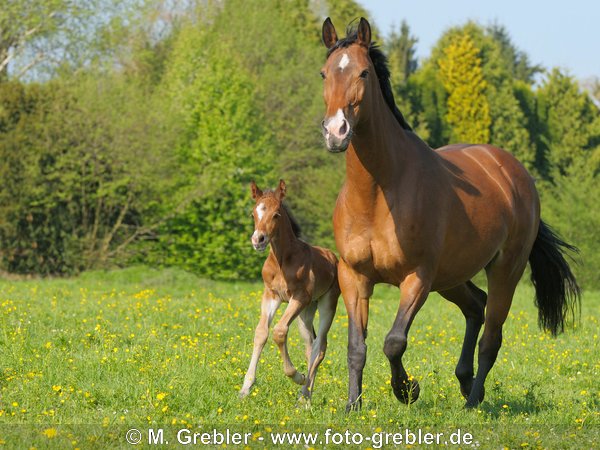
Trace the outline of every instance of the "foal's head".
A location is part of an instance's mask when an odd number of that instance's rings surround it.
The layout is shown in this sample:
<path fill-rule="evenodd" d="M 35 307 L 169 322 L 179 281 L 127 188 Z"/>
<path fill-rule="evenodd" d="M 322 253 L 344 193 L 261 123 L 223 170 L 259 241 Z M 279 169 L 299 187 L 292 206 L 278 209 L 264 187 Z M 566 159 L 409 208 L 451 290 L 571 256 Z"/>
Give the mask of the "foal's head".
<path fill-rule="evenodd" d="M 323 41 L 328 50 L 327 60 L 321 72 L 324 83 L 324 98 L 326 105 L 326 114 L 322 124 L 323 132 L 329 152 L 345 152 L 350 142 L 354 129 L 372 113 L 375 99 L 383 99 L 403 129 L 411 129 L 396 106 L 389 78 L 390 76 L 386 57 L 371 40 L 371 29 L 367 19 L 361 18 L 357 29 L 349 32 L 345 38 L 339 39 L 331 21 L 328 17 L 323 23 L 322 34 Z"/>
<path fill-rule="evenodd" d="M 255 201 L 255 206 L 253 209 L 253 215 L 255 226 L 255 230 L 251 238 L 252 243 L 254 248 L 259 251 L 264 251 L 272 238 L 277 232 L 281 221 L 283 209 L 282 199 L 285 197 L 286 187 L 284 180 L 280 180 L 278 188 L 264 192 L 258 187 L 254 181 L 251 182 L 251 189 L 252 197 Z"/>

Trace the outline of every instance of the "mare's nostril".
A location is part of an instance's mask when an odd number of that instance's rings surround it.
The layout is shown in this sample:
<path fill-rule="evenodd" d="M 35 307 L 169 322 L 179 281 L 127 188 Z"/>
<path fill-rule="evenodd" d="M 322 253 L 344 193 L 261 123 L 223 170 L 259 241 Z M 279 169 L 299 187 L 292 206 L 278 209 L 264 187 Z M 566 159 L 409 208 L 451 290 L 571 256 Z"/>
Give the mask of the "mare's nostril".
<path fill-rule="evenodd" d="M 258 238 L 258 243 L 261 244 L 265 241 L 265 237 L 264 235 L 260 235 Z"/>
<path fill-rule="evenodd" d="M 345 120 L 344 120 L 342 125 L 339 130 L 339 135 L 341 136 L 345 136 L 347 132 L 348 128 L 348 122 Z"/>

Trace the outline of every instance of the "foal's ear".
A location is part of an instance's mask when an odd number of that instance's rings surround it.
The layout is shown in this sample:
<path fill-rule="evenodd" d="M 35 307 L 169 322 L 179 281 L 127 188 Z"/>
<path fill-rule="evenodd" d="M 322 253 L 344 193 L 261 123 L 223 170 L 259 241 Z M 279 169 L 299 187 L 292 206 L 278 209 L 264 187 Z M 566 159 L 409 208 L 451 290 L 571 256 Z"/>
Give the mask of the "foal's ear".
<path fill-rule="evenodd" d="M 277 193 L 279 200 L 283 200 L 284 196 L 285 198 L 286 190 L 286 185 L 283 179 L 280 179 L 279 185 Z"/>
<path fill-rule="evenodd" d="M 322 28 L 322 37 L 324 45 L 329 49 L 333 47 L 337 43 L 338 39 L 336 31 L 331 19 L 327 17 L 324 22 Z"/>
<path fill-rule="evenodd" d="M 255 201 L 263 195 L 263 192 L 259 189 L 254 180 L 252 180 L 250 184 L 252 197 Z"/>
<path fill-rule="evenodd" d="M 361 17 L 358 27 L 357 34 L 358 39 L 358 43 L 368 48 L 371 42 L 371 28 L 369 23 L 365 18 Z"/>

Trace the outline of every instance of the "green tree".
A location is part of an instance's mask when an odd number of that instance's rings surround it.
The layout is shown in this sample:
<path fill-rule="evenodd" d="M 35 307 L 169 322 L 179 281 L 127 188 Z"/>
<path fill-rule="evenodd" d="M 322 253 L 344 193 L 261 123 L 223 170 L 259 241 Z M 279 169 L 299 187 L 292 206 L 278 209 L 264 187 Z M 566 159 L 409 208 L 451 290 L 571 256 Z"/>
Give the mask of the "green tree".
<path fill-rule="evenodd" d="M 587 95 L 580 88 L 577 82 L 570 76 L 557 69 L 553 69 L 537 92 L 538 104 L 538 113 L 541 119 L 546 125 L 546 133 L 543 137 L 547 160 L 552 170 L 562 174 L 577 173 L 590 169 L 589 162 L 600 142 L 600 112 Z"/>
<path fill-rule="evenodd" d="M 110 0 L 88 0 L 84 2 L 65 0 L 4 0 L 0 11 L 0 82 L 8 79 L 9 74 L 16 78 L 27 77 L 35 79 L 42 73 L 55 74 L 66 69 L 70 70 L 87 66 L 102 53 L 102 42 L 107 33 L 118 23 L 124 23 L 140 10 L 145 0 L 129 0 L 125 2 Z"/>
<path fill-rule="evenodd" d="M 487 83 L 484 79 L 478 50 L 468 34 L 464 34 L 449 44 L 444 50 L 444 58 L 439 60 L 440 78 L 448 94 L 448 110 L 447 119 L 452 128 L 452 139 L 464 142 L 483 143 L 488 142 L 489 138 L 491 121 L 489 113 L 489 104 L 485 95 Z"/>
<path fill-rule="evenodd" d="M 501 25 L 496 23 L 486 28 L 487 35 L 498 45 L 500 52 L 500 57 L 505 67 L 513 78 L 524 82 L 530 85 L 533 83 L 535 75 L 544 72 L 542 65 L 534 65 L 530 62 L 529 57 L 524 51 L 518 49 L 514 44 L 506 28 Z"/>
<path fill-rule="evenodd" d="M 160 251 L 152 256 L 155 261 L 178 265 L 213 278 L 253 278 L 259 275 L 261 255 L 257 255 L 248 242 L 252 227 L 250 215 L 251 201 L 248 188 L 250 180 L 255 179 L 261 183 L 274 182 L 273 167 L 275 158 L 271 132 L 263 115 L 256 103 L 257 86 L 254 80 L 234 53 L 227 51 L 228 40 L 210 41 L 220 30 L 218 20 L 209 30 L 199 31 L 191 25 L 182 29 L 175 46 L 168 83 L 172 101 L 181 102 L 180 116 L 186 125 L 179 144 L 178 157 L 181 168 L 179 193 L 175 201 L 186 205 L 164 225 L 160 237 Z M 189 58 L 197 63 L 190 65 Z"/>
<path fill-rule="evenodd" d="M 499 86 L 490 87 L 488 91 L 488 97 L 490 100 L 490 110 L 495 112 L 490 131 L 490 142 L 512 153 L 528 170 L 533 171 L 536 167 L 536 152 L 531 140 L 528 128 L 522 125 L 526 122 L 526 118 L 522 108 L 515 95 L 511 84 L 507 82 Z"/>
<path fill-rule="evenodd" d="M 409 26 L 407 22 L 403 20 L 398 31 L 393 28 L 385 44 L 385 49 L 392 77 L 392 84 L 396 86 L 406 85 L 409 77 L 417 70 L 418 65 L 417 60 L 415 55 L 416 51 L 416 44 L 418 40 L 415 36 L 411 35 Z"/>

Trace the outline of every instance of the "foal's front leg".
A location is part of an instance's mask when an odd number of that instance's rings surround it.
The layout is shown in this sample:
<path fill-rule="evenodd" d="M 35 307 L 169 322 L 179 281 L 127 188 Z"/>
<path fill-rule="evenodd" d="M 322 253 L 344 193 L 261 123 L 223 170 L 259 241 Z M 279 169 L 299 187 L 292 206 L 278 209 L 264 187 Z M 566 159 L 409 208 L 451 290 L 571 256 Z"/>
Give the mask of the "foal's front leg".
<path fill-rule="evenodd" d="M 292 297 L 289 302 L 288 306 L 282 316 L 280 320 L 273 329 L 273 338 L 279 348 L 281 356 L 283 360 L 283 366 L 285 375 L 291 378 L 297 384 L 302 385 L 306 382 L 306 377 L 296 369 L 290 359 L 287 347 L 287 337 L 290 325 L 293 321 L 308 304 L 311 298 L 301 297 Z"/>
<path fill-rule="evenodd" d="M 275 314 L 281 303 L 279 296 L 274 293 L 271 289 L 265 287 L 261 304 L 261 316 L 255 332 L 252 358 L 241 389 L 238 395 L 242 398 L 248 395 L 251 388 L 255 381 L 257 366 L 260 356 L 268 337 L 268 329 L 272 321 Z"/>

